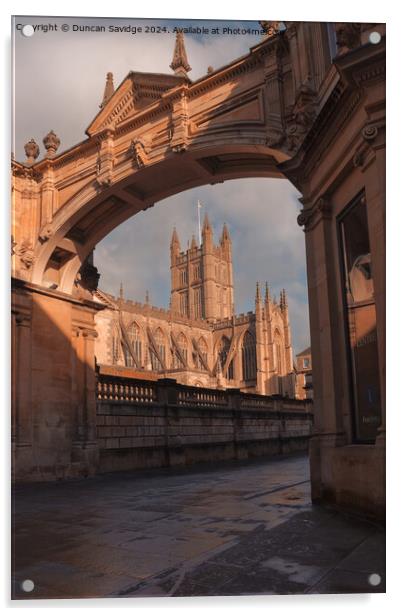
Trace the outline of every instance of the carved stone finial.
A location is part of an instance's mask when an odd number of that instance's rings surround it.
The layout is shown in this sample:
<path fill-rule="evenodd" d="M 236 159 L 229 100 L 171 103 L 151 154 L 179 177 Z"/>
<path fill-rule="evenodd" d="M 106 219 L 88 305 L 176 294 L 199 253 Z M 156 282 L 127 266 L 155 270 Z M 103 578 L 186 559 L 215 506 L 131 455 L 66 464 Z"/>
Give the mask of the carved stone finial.
<path fill-rule="evenodd" d="M 38 157 L 40 152 L 38 144 L 37 144 L 33 138 L 31 138 L 29 142 L 26 143 L 24 147 L 25 153 L 27 157 L 27 164 L 33 164 Z"/>
<path fill-rule="evenodd" d="M 44 137 L 43 141 L 46 151 L 46 157 L 48 158 L 52 158 L 55 154 L 57 150 L 60 145 L 60 140 L 53 130 L 52 130 Z"/>
<path fill-rule="evenodd" d="M 285 311 L 288 306 L 287 298 L 285 289 L 282 289 L 280 293 L 280 307 L 282 311 Z"/>
<path fill-rule="evenodd" d="M 172 63 L 170 64 L 170 68 L 174 71 L 175 75 L 183 77 L 187 77 L 187 73 L 192 69 L 188 62 L 184 42 L 184 36 L 183 32 L 178 32 L 176 35 L 176 39 Z"/>
<path fill-rule="evenodd" d="M 207 74 L 210 74 L 214 72 L 214 68 L 212 66 L 208 66 L 207 70 Z"/>
<path fill-rule="evenodd" d="M 105 86 L 103 99 L 100 105 L 98 106 L 102 109 L 105 106 L 110 99 L 114 93 L 113 73 L 109 72 L 108 72 L 106 76 L 106 82 Z"/>
<path fill-rule="evenodd" d="M 342 55 L 353 49 L 357 47 L 361 44 L 361 24 L 357 23 L 335 23 L 336 37 L 336 42 L 338 51 L 338 55 Z"/>
<path fill-rule="evenodd" d="M 269 286 L 267 282 L 265 282 L 265 303 L 267 306 L 270 302 L 270 293 Z"/>
<path fill-rule="evenodd" d="M 259 21 L 259 23 L 267 38 L 274 36 L 280 32 L 280 26 L 283 22 L 275 21 Z"/>
<path fill-rule="evenodd" d="M 27 270 L 31 268 L 35 258 L 34 251 L 32 245 L 30 241 L 25 239 L 20 243 L 22 244 L 17 244 L 14 242 L 13 248 L 15 255 L 16 253 L 19 257 L 23 268 Z"/>
<path fill-rule="evenodd" d="M 258 305 L 261 301 L 261 296 L 259 282 L 257 282 L 256 285 L 256 290 L 255 301 Z"/>

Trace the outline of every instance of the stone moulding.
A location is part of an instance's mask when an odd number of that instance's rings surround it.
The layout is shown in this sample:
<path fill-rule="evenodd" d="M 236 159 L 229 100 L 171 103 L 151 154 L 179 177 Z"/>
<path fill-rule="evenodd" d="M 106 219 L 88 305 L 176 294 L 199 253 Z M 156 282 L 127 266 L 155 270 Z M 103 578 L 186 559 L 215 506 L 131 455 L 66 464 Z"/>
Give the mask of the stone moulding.
<path fill-rule="evenodd" d="M 321 219 L 322 218 L 330 218 L 332 209 L 330 202 L 326 195 L 320 197 L 311 205 L 306 201 L 302 199 L 300 200 L 304 205 L 304 207 L 298 215 L 297 220 L 298 225 L 304 227 L 305 232 L 312 230 Z"/>

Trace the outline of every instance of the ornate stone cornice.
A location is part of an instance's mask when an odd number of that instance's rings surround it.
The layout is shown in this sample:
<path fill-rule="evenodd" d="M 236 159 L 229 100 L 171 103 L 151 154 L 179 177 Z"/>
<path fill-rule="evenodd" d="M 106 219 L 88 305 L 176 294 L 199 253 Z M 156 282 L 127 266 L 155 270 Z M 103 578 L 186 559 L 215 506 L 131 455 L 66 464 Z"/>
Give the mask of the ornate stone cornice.
<path fill-rule="evenodd" d="M 32 293 L 37 293 L 41 295 L 45 295 L 57 299 L 61 299 L 72 304 L 78 305 L 82 308 L 87 309 L 92 312 L 94 311 L 99 311 L 105 309 L 105 306 L 99 302 L 94 301 L 86 298 L 82 299 L 75 297 L 71 294 L 48 288 L 43 287 L 20 278 L 12 277 L 11 282 L 13 289 L 19 289 L 22 291 L 26 290 Z"/>
<path fill-rule="evenodd" d="M 298 225 L 304 227 L 305 232 L 311 231 L 322 219 L 330 219 L 332 214 L 332 208 L 328 196 L 321 196 L 312 204 L 302 198 L 300 200 L 304 205 L 304 206 L 297 218 Z"/>
<path fill-rule="evenodd" d="M 12 159 L 11 165 L 11 169 L 13 177 L 17 177 L 31 179 L 38 183 L 42 179 L 42 175 L 35 166 L 27 166 Z"/>

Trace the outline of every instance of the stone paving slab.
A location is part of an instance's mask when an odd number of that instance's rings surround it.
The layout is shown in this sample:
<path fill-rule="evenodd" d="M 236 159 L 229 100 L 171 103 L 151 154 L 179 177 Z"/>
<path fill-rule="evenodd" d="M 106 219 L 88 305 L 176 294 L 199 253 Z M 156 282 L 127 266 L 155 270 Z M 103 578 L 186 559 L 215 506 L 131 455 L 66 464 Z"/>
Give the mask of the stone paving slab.
<path fill-rule="evenodd" d="M 219 465 L 113 474 L 62 483 L 16 486 L 13 498 L 14 522 L 12 595 L 13 599 L 174 596 L 203 596 L 265 594 L 385 592 L 385 534 L 381 528 L 322 507 L 313 506 L 310 501 L 308 460 L 305 456 L 295 455 L 286 457 L 223 463 Z M 25 579 L 33 580 L 36 588 L 30 593 L 25 593 L 20 586 Z M 382 580 L 376 587 L 369 584 L 369 575 L 377 573 Z"/>

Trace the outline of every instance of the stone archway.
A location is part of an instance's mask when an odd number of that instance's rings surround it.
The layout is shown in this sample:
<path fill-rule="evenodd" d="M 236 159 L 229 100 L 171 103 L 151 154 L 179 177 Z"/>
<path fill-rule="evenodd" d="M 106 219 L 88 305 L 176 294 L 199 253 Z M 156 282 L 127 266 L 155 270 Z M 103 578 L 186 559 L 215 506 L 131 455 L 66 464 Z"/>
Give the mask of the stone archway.
<path fill-rule="evenodd" d="M 95 245 L 117 225 L 164 198 L 191 187 L 243 177 L 287 177 L 303 194 L 299 223 L 306 231 L 306 244 L 317 434 L 312 443 L 313 497 L 353 503 L 359 493 L 369 510 L 382 511 L 384 497 L 383 482 L 385 314 L 384 305 L 384 134 L 384 43 L 368 46 L 368 37 L 373 27 L 385 34 L 382 24 L 336 24 L 331 30 L 326 24 L 286 22 L 286 31 L 279 32 L 264 22 L 268 35 L 245 56 L 191 83 L 181 35 L 177 39 L 172 68 L 174 75 L 130 72 L 114 92 L 109 75 L 100 111 L 87 128 L 87 139 L 58 155 L 59 139 L 51 131 L 44 140 L 46 156 L 40 161 L 37 143 L 26 143 L 27 162 L 13 161 L 13 330 L 15 354 L 13 363 L 14 403 L 13 435 L 15 476 L 19 479 L 38 479 L 94 473 L 97 467 L 94 416 L 93 316 L 100 306 L 91 299 L 99 277 L 89 258 Z M 381 393 L 381 424 L 370 454 L 356 445 L 353 451 L 356 473 L 344 474 L 352 451 L 343 445 L 354 444 L 352 398 L 347 367 L 348 344 L 345 335 L 341 257 L 337 240 L 338 218 L 359 192 L 367 208 L 376 311 Z M 361 479 L 361 473 L 371 468 L 375 490 Z M 337 50 L 332 49 L 332 35 L 337 38 Z"/>

